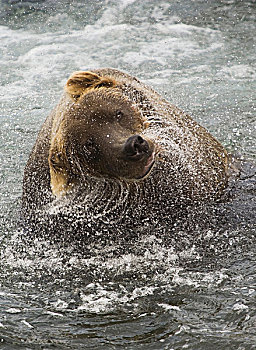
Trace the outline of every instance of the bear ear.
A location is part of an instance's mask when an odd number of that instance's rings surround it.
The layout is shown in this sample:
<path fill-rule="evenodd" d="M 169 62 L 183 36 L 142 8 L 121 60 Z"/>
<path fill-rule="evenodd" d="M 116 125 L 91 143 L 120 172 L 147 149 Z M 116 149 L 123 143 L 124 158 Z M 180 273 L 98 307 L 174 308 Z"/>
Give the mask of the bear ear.
<path fill-rule="evenodd" d="M 102 87 L 112 87 L 116 84 L 114 80 L 108 77 L 101 77 L 98 75 L 92 72 L 88 71 L 77 71 L 72 74 L 68 80 L 66 84 L 65 89 L 73 98 L 77 99 L 82 95 L 88 91 L 92 89 L 96 89 Z"/>

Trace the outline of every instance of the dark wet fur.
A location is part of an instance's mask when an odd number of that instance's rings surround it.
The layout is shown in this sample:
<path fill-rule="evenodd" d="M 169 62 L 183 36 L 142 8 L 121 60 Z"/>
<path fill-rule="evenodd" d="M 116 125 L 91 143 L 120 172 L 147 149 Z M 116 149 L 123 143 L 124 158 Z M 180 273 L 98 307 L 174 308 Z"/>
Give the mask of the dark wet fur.
<path fill-rule="evenodd" d="M 85 220 L 86 211 L 82 202 L 75 207 L 75 211 L 65 211 L 65 207 L 56 214 L 51 214 L 44 211 L 42 215 L 34 215 L 23 220 L 22 240 L 27 244 L 33 244 L 34 239 L 46 240 L 57 246 L 70 248 L 78 254 L 90 257 L 95 249 L 99 251 L 106 246 L 112 247 L 110 253 L 116 255 L 131 253 L 143 254 L 143 250 L 150 250 L 153 244 L 154 239 L 164 246 L 174 248 L 175 252 L 180 252 L 195 248 L 201 259 L 193 260 L 193 266 L 214 257 L 224 256 L 231 251 L 238 253 L 242 249 L 256 243 L 256 220 L 255 216 L 256 208 L 255 198 L 256 192 L 256 167 L 251 163 L 242 161 L 240 177 L 232 182 L 221 199 L 217 202 L 199 203 L 189 203 L 178 206 L 171 202 L 159 202 L 153 204 L 158 206 L 158 215 L 147 215 L 145 206 L 145 216 L 142 209 L 137 210 L 135 204 L 131 204 L 128 210 L 121 207 L 113 214 L 116 218 L 119 214 L 119 218 L 115 223 L 111 214 L 91 222 Z M 143 239 L 153 236 L 153 241 L 143 243 Z M 244 232 L 243 237 L 238 232 Z"/>

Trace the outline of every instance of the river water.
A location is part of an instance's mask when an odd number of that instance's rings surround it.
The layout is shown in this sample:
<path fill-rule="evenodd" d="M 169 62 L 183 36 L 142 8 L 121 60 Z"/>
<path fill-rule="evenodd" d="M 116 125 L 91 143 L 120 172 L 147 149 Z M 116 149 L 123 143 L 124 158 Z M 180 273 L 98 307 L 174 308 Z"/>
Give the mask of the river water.
<path fill-rule="evenodd" d="M 109 245 L 101 249 L 94 249 L 90 256 L 74 253 L 71 247 L 64 249 L 41 240 L 26 248 L 19 240 L 19 213 L 24 166 L 41 125 L 49 112 L 58 101 L 67 78 L 72 71 L 103 67 L 112 67 L 127 71 L 155 89 L 172 102 L 190 114 L 220 140 L 230 152 L 237 152 L 245 159 L 256 163 L 255 68 L 255 33 L 256 3 L 252 0 L 194 0 L 166 0 L 40 1 L 1 0 L 0 5 L 0 70 L 1 74 L 0 111 L 0 246 L 1 253 L 0 272 L 0 349 L 169 349 L 235 349 L 243 350 L 256 349 L 256 321 L 255 186 L 249 181 L 236 205 L 243 215 L 238 225 L 219 231 L 198 232 L 198 240 L 188 248 L 176 250 L 173 246 L 165 246 L 151 233 L 139 241 L 134 249 L 123 249 L 117 255 L 115 247 Z M 204 259 L 197 245 L 199 241 L 218 253 Z M 223 240 L 228 237 L 228 241 L 221 250 Z M 188 231 L 185 238 L 193 241 Z"/>

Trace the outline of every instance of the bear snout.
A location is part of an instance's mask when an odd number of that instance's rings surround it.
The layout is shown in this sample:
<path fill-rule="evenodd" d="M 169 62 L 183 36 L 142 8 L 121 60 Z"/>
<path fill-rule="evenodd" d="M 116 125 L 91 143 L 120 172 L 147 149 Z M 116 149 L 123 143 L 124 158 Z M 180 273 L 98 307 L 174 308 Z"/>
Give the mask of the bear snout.
<path fill-rule="evenodd" d="M 149 151 L 149 146 L 148 142 L 139 135 L 136 135 L 129 137 L 126 141 L 123 148 L 123 152 L 124 156 L 130 160 L 132 160 L 136 161 L 142 159 L 146 153 L 147 154 Z"/>

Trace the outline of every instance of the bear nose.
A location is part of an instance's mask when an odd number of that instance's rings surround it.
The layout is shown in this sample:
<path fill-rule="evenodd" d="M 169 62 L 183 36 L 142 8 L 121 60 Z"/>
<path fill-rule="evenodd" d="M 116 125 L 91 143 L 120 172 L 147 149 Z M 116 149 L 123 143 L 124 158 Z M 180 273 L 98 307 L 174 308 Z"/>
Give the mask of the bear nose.
<path fill-rule="evenodd" d="M 139 135 L 135 135 L 130 137 L 129 137 L 125 143 L 123 151 L 124 153 L 129 159 L 134 160 L 138 160 L 142 158 L 144 154 L 148 152 L 149 151 L 149 147 L 148 142 Z"/>

